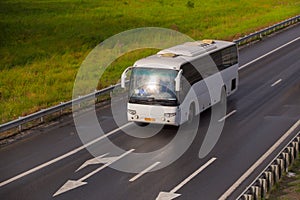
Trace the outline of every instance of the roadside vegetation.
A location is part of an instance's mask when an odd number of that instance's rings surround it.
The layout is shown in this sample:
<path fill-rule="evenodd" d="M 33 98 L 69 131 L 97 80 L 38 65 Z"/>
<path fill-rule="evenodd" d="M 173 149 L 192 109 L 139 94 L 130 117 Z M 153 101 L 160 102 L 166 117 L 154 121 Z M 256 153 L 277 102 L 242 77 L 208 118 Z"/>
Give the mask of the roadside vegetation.
<path fill-rule="evenodd" d="M 113 35 L 129 29 L 153 26 L 173 29 L 186 34 L 195 39 L 212 38 L 230 40 L 296 15 L 300 13 L 300 0 L 294 0 L 217 0 L 196 1 L 192 0 L 117 0 L 113 1 L 109 0 L 96 1 L 91 0 L 0 0 L 0 124 L 16 118 L 59 103 L 71 99 L 73 84 L 78 69 L 82 61 L 96 45 Z M 154 50 L 148 50 L 144 52 L 134 52 L 119 59 L 99 83 L 100 88 L 116 83 L 123 69 L 139 58 L 151 54 Z"/>
<path fill-rule="evenodd" d="M 300 198 L 300 161 L 299 156 L 298 158 L 290 168 L 288 173 L 284 176 L 272 191 L 268 199 L 271 200 L 299 200 Z"/>

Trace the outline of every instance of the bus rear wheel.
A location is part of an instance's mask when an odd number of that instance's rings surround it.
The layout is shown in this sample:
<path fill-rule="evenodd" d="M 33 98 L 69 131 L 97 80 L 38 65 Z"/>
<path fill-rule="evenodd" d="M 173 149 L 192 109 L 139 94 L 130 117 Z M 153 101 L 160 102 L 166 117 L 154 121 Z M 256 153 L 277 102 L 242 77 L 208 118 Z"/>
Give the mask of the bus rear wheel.
<path fill-rule="evenodd" d="M 224 105 L 227 103 L 227 99 L 226 90 L 224 86 L 221 90 L 220 99 L 220 100 L 219 104 Z"/>
<path fill-rule="evenodd" d="M 189 109 L 188 118 L 188 123 L 192 123 L 195 117 L 195 108 L 194 104 L 191 104 Z"/>

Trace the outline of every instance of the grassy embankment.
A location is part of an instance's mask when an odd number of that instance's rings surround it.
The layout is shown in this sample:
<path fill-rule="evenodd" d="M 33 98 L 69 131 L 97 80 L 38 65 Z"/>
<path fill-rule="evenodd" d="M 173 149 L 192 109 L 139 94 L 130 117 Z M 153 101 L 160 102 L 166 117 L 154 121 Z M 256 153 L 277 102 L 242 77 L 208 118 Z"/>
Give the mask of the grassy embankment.
<path fill-rule="evenodd" d="M 195 39 L 213 38 L 230 40 L 300 13 L 300 0 L 259 0 L 209 0 L 203 1 L 183 0 L 140 0 L 136 1 L 128 0 L 111 1 L 77 0 L 1 0 L 0 6 L 0 124 L 5 122 L 55 104 L 71 99 L 73 83 L 78 69 L 82 61 L 95 46 L 110 36 L 129 29 L 153 26 L 174 29 L 186 34 Z M 103 87 L 113 84 L 119 79 L 121 71 L 142 55 L 143 56 L 153 52 L 149 50 L 145 53 L 136 52 L 120 60 L 101 79 L 99 85 Z"/>

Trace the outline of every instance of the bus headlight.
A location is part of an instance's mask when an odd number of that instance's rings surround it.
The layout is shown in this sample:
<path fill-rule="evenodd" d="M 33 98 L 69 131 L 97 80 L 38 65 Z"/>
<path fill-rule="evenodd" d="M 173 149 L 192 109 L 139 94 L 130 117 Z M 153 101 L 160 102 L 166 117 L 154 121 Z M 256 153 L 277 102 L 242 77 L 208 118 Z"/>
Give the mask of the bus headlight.
<path fill-rule="evenodd" d="M 132 110 L 128 109 L 128 113 L 132 115 L 135 115 L 136 114 L 136 110 Z"/>
<path fill-rule="evenodd" d="M 164 116 L 167 118 L 173 117 L 177 114 L 175 113 L 164 113 Z"/>

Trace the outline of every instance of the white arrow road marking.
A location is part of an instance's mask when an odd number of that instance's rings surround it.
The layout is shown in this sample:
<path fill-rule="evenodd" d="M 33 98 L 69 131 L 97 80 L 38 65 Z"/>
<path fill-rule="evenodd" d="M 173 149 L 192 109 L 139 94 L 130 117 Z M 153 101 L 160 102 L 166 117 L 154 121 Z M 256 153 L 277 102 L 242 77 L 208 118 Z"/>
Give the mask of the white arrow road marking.
<path fill-rule="evenodd" d="M 81 186 L 87 184 L 87 182 L 83 182 L 77 181 L 69 180 L 52 196 L 54 197 L 60 194 L 76 188 Z"/>
<path fill-rule="evenodd" d="M 212 157 L 207 163 L 203 165 L 188 177 L 174 188 L 169 192 L 160 192 L 156 199 L 157 200 L 171 200 L 175 198 L 176 198 L 182 194 L 177 194 L 176 192 L 191 180 L 196 176 L 202 171 L 215 161 L 218 158 Z"/>
<path fill-rule="evenodd" d="M 282 79 L 280 79 L 278 80 L 271 85 L 271 87 L 273 87 L 282 81 Z"/>
<path fill-rule="evenodd" d="M 87 147 L 92 145 L 102 140 L 103 139 L 108 137 L 116 133 L 120 130 L 132 124 L 133 123 L 128 123 L 118 128 L 113 130 L 106 134 L 92 141 L 73 150 L 69 152 L 54 159 L 35 167 L 18 175 L 0 183 L 0 187 L 4 186 L 8 184 L 26 176 L 35 172 L 61 160 L 68 157 L 73 155 L 86 148 Z"/>
<path fill-rule="evenodd" d="M 155 199 L 158 200 L 171 200 L 176 198 L 182 195 L 180 194 L 173 193 L 167 192 L 160 192 L 157 198 Z"/>
<path fill-rule="evenodd" d="M 76 172 L 84 168 L 89 165 L 100 164 L 104 164 L 109 162 L 116 158 L 117 157 L 111 157 L 103 158 L 103 157 L 108 155 L 110 153 L 105 153 L 107 154 L 104 154 L 98 157 L 85 161 L 76 171 Z"/>
<path fill-rule="evenodd" d="M 107 159 L 108 162 L 104 165 L 91 172 L 83 177 L 79 179 L 74 181 L 75 180 L 69 180 L 52 196 L 54 197 L 58 195 L 63 193 L 81 186 L 87 184 L 87 182 L 83 182 L 87 179 L 105 168 L 129 154 L 135 150 L 136 149 L 132 149 L 119 156 L 115 157 L 111 157 Z"/>
<path fill-rule="evenodd" d="M 229 117 L 235 113 L 236 113 L 236 110 L 233 110 L 233 111 L 229 113 L 225 116 L 217 121 L 221 122 L 225 120 L 225 119 Z"/>
<path fill-rule="evenodd" d="M 132 182 L 144 175 L 144 174 L 148 172 L 152 169 L 159 164 L 161 163 L 159 162 L 157 162 L 153 164 L 138 174 L 129 180 L 131 182 Z"/>

